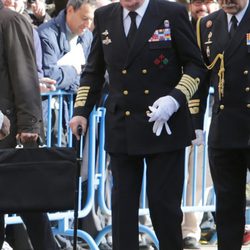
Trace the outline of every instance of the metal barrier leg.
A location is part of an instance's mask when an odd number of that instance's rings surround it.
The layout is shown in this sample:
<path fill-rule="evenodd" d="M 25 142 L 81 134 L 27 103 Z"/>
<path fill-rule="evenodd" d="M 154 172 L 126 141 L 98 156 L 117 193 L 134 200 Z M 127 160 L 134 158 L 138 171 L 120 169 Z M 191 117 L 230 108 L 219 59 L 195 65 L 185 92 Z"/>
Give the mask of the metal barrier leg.
<path fill-rule="evenodd" d="M 95 239 L 96 244 L 99 245 L 106 234 L 111 233 L 112 229 L 112 227 L 113 226 L 109 225 L 105 227 L 100 231 Z"/>
<path fill-rule="evenodd" d="M 81 230 L 77 230 L 77 236 L 82 239 L 86 241 L 89 246 L 91 250 L 99 250 L 99 249 L 96 243 L 93 239 L 88 233 Z M 59 234 L 63 235 L 68 236 L 73 236 L 74 231 L 73 229 L 69 229 L 64 232 Z"/>
<path fill-rule="evenodd" d="M 154 232 L 146 226 L 142 225 L 139 225 L 139 232 L 148 234 L 153 241 L 154 245 L 159 249 L 159 242 Z M 101 230 L 95 239 L 96 244 L 99 245 L 106 234 L 110 233 L 112 231 L 112 227 L 113 226 L 109 225 L 107 226 Z"/>
<path fill-rule="evenodd" d="M 159 242 L 155 234 L 151 229 L 146 226 L 142 225 L 139 225 L 139 232 L 148 234 L 151 238 L 152 239 L 154 244 L 157 248 L 158 250 L 159 248 Z"/>

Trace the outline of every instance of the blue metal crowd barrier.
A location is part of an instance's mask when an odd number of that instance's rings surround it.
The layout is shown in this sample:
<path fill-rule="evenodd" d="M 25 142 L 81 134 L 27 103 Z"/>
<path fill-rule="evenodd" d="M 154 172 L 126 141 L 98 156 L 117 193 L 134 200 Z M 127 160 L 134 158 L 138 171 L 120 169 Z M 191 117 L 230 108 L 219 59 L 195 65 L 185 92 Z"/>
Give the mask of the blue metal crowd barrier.
<path fill-rule="evenodd" d="M 103 214 L 111 216 L 110 206 L 107 205 L 107 198 L 105 194 L 106 173 L 107 163 L 107 155 L 104 149 L 105 133 L 105 108 L 101 107 L 92 111 L 89 122 L 89 141 L 87 142 L 89 146 L 88 157 L 88 186 L 87 199 L 83 208 L 79 208 L 79 218 L 83 218 L 88 215 L 95 204 L 95 190 L 97 190 L 97 202 Z M 73 111 L 74 94 L 62 91 L 56 91 L 43 94 L 44 104 L 47 105 L 46 130 L 46 143 L 48 147 L 53 146 L 51 137 L 52 131 L 52 113 L 54 108 L 58 109 L 57 138 L 57 146 L 62 146 L 61 135 L 63 131 L 62 125 L 65 113 L 63 112 L 67 103 L 68 118 L 72 117 Z M 214 203 L 207 205 L 206 202 L 206 179 L 207 159 L 206 146 L 205 144 L 203 153 L 202 172 L 202 194 L 201 203 L 198 205 L 195 197 L 197 176 L 197 164 L 196 160 L 197 156 L 197 148 L 194 146 L 194 166 L 193 164 L 194 173 L 192 180 L 192 205 L 186 205 L 187 183 L 187 176 L 188 172 L 187 168 L 188 164 L 188 160 L 186 157 L 185 172 L 185 180 L 183 194 L 183 201 L 182 206 L 183 212 L 206 211 L 214 211 L 215 207 Z M 53 233 L 65 235 L 73 236 L 73 230 L 70 226 L 70 222 L 74 217 L 74 211 L 68 211 L 66 212 L 49 213 L 49 217 L 51 221 L 57 221 L 58 225 L 53 228 Z M 78 229 L 78 236 L 88 243 L 91 249 L 97 250 L 102 238 L 112 230 L 112 226 L 107 224 L 94 240 L 88 233 Z M 149 215 L 149 211 L 147 206 L 146 187 L 146 180 L 145 176 L 146 170 L 146 163 L 145 167 L 140 204 L 139 215 Z M 158 241 L 153 231 L 149 227 L 140 224 L 139 227 L 140 232 L 148 234 L 157 248 L 159 247 Z M 22 223 L 22 220 L 17 216 L 10 216 L 6 217 L 6 224 L 15 224 Z M 67 144 L 63 146 L 72 147 L 73 141 L 72 134 L 68 128 L 67 133 Z M 53 107 L 53 99 L 56 99 L 58 105 Z M 83 196 L 80 191 L 79 199 Z M 66 122 L 66 128 L 68 125 L 66 120 Z M 78 182 L 81 183 L 81 178 Z"/>
<path fill-rule="evenodd" d="M 63 131 L 63 121 L 64 115 L 63 110 L 66 108 L 63 106 L 67 104 L 69 115 L 68 117 L 72 117 L 73 111 L 73 106 L 74 94 L 62 91 L 56 91 L 54 92 L 50 92 L 42 95 L 43 99 L 43 109 L 45 106 L 47 117 L 43 117 L 46 119 L 45 128 L 46 126 L 46 143 L 48 147 L 53 146 L 51 137 L 52 131 L 52 115 L 53 109 L 57 109 L 58 113 L 57 128 L 57 139 L 56 146 L 62 146 L 61 135 Z M 88 215 L 92 208 L 94 204 L 95 190 L 96 185 L 95 168 L 95 148 L 91 145 L 95 145 L 90 141 L 94 139 L 91 135 L 90 139 L 89 144 L 90 145 L 88 159 L 89 157 L 88 170 L 88 189 L 86 201 L 82 209 L 79 205 L 78 218 L 82 218 Z M 57 212 L 48 214 L 50 221 L 57 221 L 56 225 L 52 228 L 54 234 L 59 234 L 67 236 L 73 236 L 73 230 L 70 226 L 71 222 L 74 218 L 74 211 L 68 211 L 64 212 Z M 77 230 L 77 236 L 85 241 L 89 246 L 93 250 L 99 250 L 98 246 L 91 235 L 86 232 L 82 230 Z M 20 217 L 16 215 L 5 215 L 5 224 L 19 224 L 23 222 Z M 63 145 L 68 147 L 72 147 L 72 133 L 68 130 L 68 137 L 67 145 Z M 79 200 L 82 196 L 81 187 L 81 176 L 79 179 Z M 57 106 L 52 106 L 53 102 L 52 99 L 56 99 L 57 103 Z M 90 130 L 92 126 L 91 122 L 93 115 L 91 115 L 90 122 Z M 81 143 L 81 149 L 83 149 L 83 143 Z"/>

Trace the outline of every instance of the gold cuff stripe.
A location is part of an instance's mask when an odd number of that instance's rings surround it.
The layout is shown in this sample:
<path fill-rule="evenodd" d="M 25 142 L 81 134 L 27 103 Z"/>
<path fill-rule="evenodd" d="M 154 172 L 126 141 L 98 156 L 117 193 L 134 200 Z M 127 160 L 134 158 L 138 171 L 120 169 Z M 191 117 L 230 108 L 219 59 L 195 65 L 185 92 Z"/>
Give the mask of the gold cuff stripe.
<path fill-rule="evenodd" d="M 78 93 L 77 96 L 77 98 L 81 98 L 89 96 L 88 95 L 88 93 Z"/>
<path fill-rule="evenodd" d="M 90 86 L 81 86 L 83 87 L 79 87 L 77 94 L 77 95 L 74 106 L 75 108 L 80 107 L 84 107 L 86 103 L 86 100 L 88 96 L 90 88 Z"/>
<path fill-rule="evenodd" d="M 178 89 L 185 95 L 187 100 L 191 99 L 190 98 L 190 94 L 188 90 L 184 87 L 179 84 L 176 86 L 176 89 Z"/>
<path fill-rule="evenodd" d="M 185 85 L 181 84 L 178 84 L 178 86 L 176 88 L 182 91 L 184 95 L 185 95 L 187 100 L 189 100 L 191 98 L 191 94 L 189 90 L 190 89 L 187 89 Z"/>
<path fill-rule="evenodd" d="M 89 93 L 90 87 L 88 86 L 82 86 L 84 87 L 80 87 L 77 93 L 77 95 L 75 103 L 79 102 L 83 102 L 83 100 L 85 105 L 85 103 Z M 81 106 L 83 105 L 78 105 Z M 75 105 L 77 105 L 76 103 Z"/>
<path fill-rule="evenodd" d="M 183 84 L 184 82 L 186 86 L 189 90 L 191 94 L 192 95 L 193 95 L 197 88 L 196 85 L 197 84 L 195 80 L 195 79 L 189 77 L 185 77 L 185 75 L 184 75 L 181 80 L 181 83 L 183 80 Z"/>
<path fill-rule="evenodd" d="M 189 109 L 190 108 L 195 107 L 199 107 L 199 106 L 198 102 L 197 104 L 188 104 Z"/>
<path fill-rule="evenodd" d="M 81 94 L 80 95 L 78 94 L 76 98 L 76 100 L 81 99 L 86 99 L 88 95 L 88 93 L 84 94 L 85 95 Z"/>
<path fill-rule="evenodd" d="M 198 87 L 200 80 L 201 79 L 197 78 L 195 79 L 188 75 L 184 74 L 181 79 L 179 83 L 176 87 L 176 89 L 178 89 L 183 92 L 183 93 L 186 97 L 187 101 L 191 98 L 198 88 Z"/>
<path fill-rule="evenodd" d="M 90 86 L 81 86 L 83 87 L 79 87 L 78 91 L 85 90 L 89 90 L 90 88 Z"/>
<path fill-rule="evenodd" d="M 89 93 L 89 89 L 87 90 L 88 89 L 84 90 L 81 90 L 77 92 L 78 94 L 81 93 Z"/>
<path fill-rule="evenodd" d="M 197 106 L 197 108 L 200 104 L 200 100 L 198 99 L 192 99 L 194 100 L 190 100 L 188 103 L 188 107 L 190 108 L 195 107 Z"/>
<path fill-rule="evenodd" d="M 199 112 L 199 108 L 197 107 L 192 107 L 194 108 L 189 108 L 191 114 L 198 114 Z"/>
<path fill-rule="evenodd" d="M 182 84 L 183 85 L 187 88 L 190 94 L 190 98 L 192 95 L 193 92 L 194 94 L 195 86 L 193 86 L 193 83 L 189 81 L 188 81 L 185 79 L 183 79 Z"/>
<path fill-rule="evenodd" d="M 77 98 L 75 102 L 82 101 L 86 101 L 88 99 L 86 98 Z"/>
<path fill-rule="evenodd" d="M 74 105 L 75 108 L 80 107 L 84 107 L 86 102 L 87 101 L 76 101 Z"/>
<path fill-rule="evenodd" d="M 194 103 L 200 103 L 200 99 L 193 99 L 189 101 L 189 104 Z"/>
<path fill-rule="evenodd" d="M 200 79 L 198 78 L 194 78 L 196 79 L 191 78 L 190 81 L 191 81 L 191 85 L 193 88 L 192 96 L 197 90 L 200 82 Z"/>

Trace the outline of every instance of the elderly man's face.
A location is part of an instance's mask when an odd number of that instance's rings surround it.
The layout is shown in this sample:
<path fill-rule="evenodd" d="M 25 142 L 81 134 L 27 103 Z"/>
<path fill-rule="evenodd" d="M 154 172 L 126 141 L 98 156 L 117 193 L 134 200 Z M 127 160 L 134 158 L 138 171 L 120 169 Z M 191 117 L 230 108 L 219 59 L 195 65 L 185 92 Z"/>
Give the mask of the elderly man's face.
<path fill-rule="evenodd" d="M 220 4 L 222 8 L 226 13 L 234 15 L 241 11 L 246 6 L 247 2 L 247 0 L 219 0 L 219 4 Z"/>
<path fill-rule="evenodd" d="M 120 3 L 122 7 L 128 9 L 130 11 L 135 11 L 137 9 L 143 4 L 144 0 L 120 0 Z"/>

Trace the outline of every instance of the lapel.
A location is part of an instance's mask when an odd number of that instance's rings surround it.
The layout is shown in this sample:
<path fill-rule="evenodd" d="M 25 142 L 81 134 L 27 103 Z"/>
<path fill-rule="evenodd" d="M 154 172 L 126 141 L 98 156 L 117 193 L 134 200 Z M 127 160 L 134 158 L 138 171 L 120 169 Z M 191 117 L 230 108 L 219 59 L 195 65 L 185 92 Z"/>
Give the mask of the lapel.
<path fill-rule="evenodd" d="M 110 32 L 110 34 L 111 40 L 116 41 L 116 42 L 112 44 L 114 52 L 115 51 L 122 51 L 120 52 L 124 54 L 124 51 L 128 50 L 128 46 L 124 30 L 123 19 L 123 15 L 122 8 L 119 2 L 117 4 L 110 14 L 110 17 L 107 26 L 108 32 Z M 103 30 L 102 37 L 104 34 L 105 30 Z"/>
<path fill-rule="evenodd" d="M 243 18 L 240 23 L 232 39 L 228 45 L 225 51 L 225 63 L 226 65 L 229 60 L 229 59 L 233 54 L 237 48 L 241 43 L 242 39 L 245 39 L 246 41 L 246 34 L 250 29 L 250 3 L 245 13 Z"/>
<path fill-rule="evenodd" d="M 150 0 L 146 11 L 143 17 L 140 25 L 138 29 L 135 37 L 134 44 L 130 49 L 129 47 L 127 58 L 126 58 L 124 67 L 127 68 L 131 63 L 135 57 L 135 56 L 139 54 L 141 49 L 144 47 L 145 43 L 147 43 L 149 39 L 152 35 L 155 30 L 156 27 L 162 22 L 162 18 L 159 18 L 159 12 L 157 4 L 157 1 L 151 0 Z"/>

